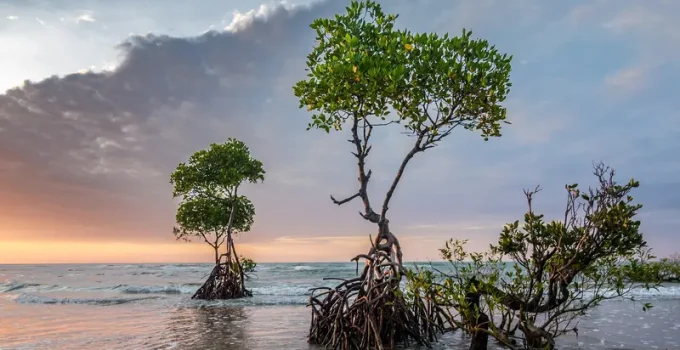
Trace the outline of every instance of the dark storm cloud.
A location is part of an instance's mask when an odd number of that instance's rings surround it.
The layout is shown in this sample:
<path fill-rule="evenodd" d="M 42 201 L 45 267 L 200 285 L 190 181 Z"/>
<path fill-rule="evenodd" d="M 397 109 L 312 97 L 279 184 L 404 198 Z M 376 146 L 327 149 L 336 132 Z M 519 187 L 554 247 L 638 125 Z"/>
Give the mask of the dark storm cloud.
<path fill-rule="evenodd" d="M 168 172 L 193 151 L 229 137 L 238 137 L 248 142 L 255 141 L 262 130 L 262 107 L 274 92 L 273 77 L 281 76 L 289 57 L 303 57 L 313 38 L 308 26 L 314 18 L 331 14 L 338 8 L 337 3 L 290 9 L 283 6 L 270 7 L 258 17 L 242 18 L 234 31 L 209 32 L 195 38 L 177 38 L 153 35 L 131 37 L 118 46 L 125 60 L 112 72 L 71 74 L 63 77 L 54 76 L 39 82 L 29 82 L 0 96 L 0 186 L 60 207 L 74 206 L 83 210 L 98 206 L 109 209 L 111 200 L 92 203 L 81 198 L 103 198 L 100 189 L 119 194 L 138 194 L 141 189 L 153 194 L 165 192 Z M 75 185 L 79 190 L 65 196 L 59 188 Z M 254 149 L 267 153 L 273 150 L 265 145 Z"/>
<path fill-rule="evenodd" d="M 280 74 L 284 57 L 300 50 L 300 44 L 309 45 L 309 41 L 299 40 L 299 36 L 309 36 L 308 25 L 314 18 L 330 13 L 332 6 L 325 5 L 307 9 L 288 10 L 280 6 L 271 11 L 265 19 L 260 18 L 234 32 L 210 32 L 195 38 L 173 38 L 166 36 L 134 36 L 119 45 L 125 59 L 114 72 L 75 74 L 51 78 L 35 83 L 31 82 L 0 95 L 0 126 L 3 130 L 0 147 L 6 154 L 2 161 L 6 163 L 9 158 L 43 166 L 49 171 L 51 166 L 73 171 L 83 170 L 91 173 L 135 171 L 135 159 L 141 158 L 155 166 L 165 166 L 169 164 L 154 164 L 154 157 L 147 153 L 148 137 L 158 137 L 162 130 L 180 124 L 201 130 L 204 119 L 214 118 L 239 123 L 244 108 L 257 109 L 271 89 L 271 78 Z M 230 99 L 235 110 L 222 110 L 220 114 L 206 115 L 215 105 L 216 100 L 223 102 Z M 128 162 L 128 167 L 109 167 L 107 162 Z M 183 142 L 166 138 L 165 142 Z M 222 103 L 219 107 L 231 107 Z"/>

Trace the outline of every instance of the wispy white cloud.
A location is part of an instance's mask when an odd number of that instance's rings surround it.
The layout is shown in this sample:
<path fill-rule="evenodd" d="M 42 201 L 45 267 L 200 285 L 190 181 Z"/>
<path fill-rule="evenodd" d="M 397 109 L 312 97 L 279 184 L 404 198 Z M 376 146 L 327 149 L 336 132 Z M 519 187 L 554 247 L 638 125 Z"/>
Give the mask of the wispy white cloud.
<path fill-rule="evenodd" d="M 647 6 L 639 5 L 633 5 L 620 11 L 612 18 L 602 23 L 602 26 L 607 29 L 620 34 L 633 29 L 646 29 L 665 20 L 664 16 Z"/>
<path fill-rule="evenodd" d="M 453 233 L 459 231 L 470 231 L 493 230 L 497 229 L 503 225 L 491 224 L 487 222 L 476 222 L 472 223 L 456 222 L 458 223 L 442 224 L 424 224 L 408 226 L 403 229 L 410 231 L 431 232 L 444 232 Z"/>
<path fill-rule="evenodd" d="M 602 27 L 623 41 L 627 42 L 636 49 L 635 60 L 634 64 L 624 68 L 613 74 L 608 75 L 605 79 L 605 84 L 610 87 L 616 88 L 618 92 L 628 92 L 638 91 L 650 88 L 651 76 L 659 72 L 662 66 L 680 59 L 680 37 L 676 34 L 680 32 L 680 23 L 678 13 L 680 13 L 680 3 L 674 2 L 650 2 L 644 4 L 638 3 L 622 8 L 602 20 Z M 612 13 L 608 7 L 606 13 Z"/>
<path fill-rule="evenodd" d="M 527 98 L 521 99 L 517 98 L 508 102 L 511 125 L 507 127 L 506 135 L 513 138 L 518 142 L 522 144 L 538 144 L 550 142 L 554 135 L 564 131 L 568 126 L 568 122 L 571 118 L 566 113 L 555 108 L 556 103 L 550 103 L 550 101 L 537 101 L 534 99 L 530 100 Z"/>
<path fill-rule="evenodd" d="M 296 245 L 301 244 L 311 244 L 319 242 L 326 242 L 330 243 L 334 242 L 355 243 L 358 241 L 366 241 L 367 243 L 368 237 L 352 236 L 327 236 L 305 237 L 282 236 L 274 239 L 275 242 L 282 244 L 292 244 Z"/>
<path fill-rule="evenodd" d="M 86 13 L 77 17 L 76 20 L 77 23 L 84 22 L 86 22 L 91 23 L 97 21 L 91 13 Z"/>
<path fill-rule="evenodd" d="M 633 66 L 618 71 L 605 77 L 605 82 L 608 87 L 615 89 L 618 91 L 627 93 L 641 90 L 647 87 L 649 69 L 644 66 Z"/>
<path fill-rule="evenodd" d="M 285 1 L 281 1 L 278 3 L 273 2 L 260 5 L 257 9 L 253 9 L 246 12 L 241 12 L 237 10 L 233 11 L 232 16 L 232 20 L 224 29 L 227 31 L 237 31 L 241 29 L 249 27 L 256 20 L 265 20 L 271 16 L 275 11 L 283 9 L 290 12 L 302 6 L 291 4 Z"/>
<path fill-rule="evenodd" d="M 591 19 L 593 15 L 596 10 L 598 4 L 594 3 L 585 4 L 577 5 L 568 10 L 566 16 L 561 20 L 565 23 L 571 26 L 575 26 L 580 24 L 586 21 Z"/>
<path fill-rule="evenodd" d="M 11 21 L 15 21 L 19 19 L 19 17 L 17 16 L 10 15 L 6 17 L 7 19 Z"/>
<path fill-rule="evenodd" d="M 44 26 L 46 23 L 44 21 L 37 17 L 35 17 L 35 19 L 39 24 Z"/>

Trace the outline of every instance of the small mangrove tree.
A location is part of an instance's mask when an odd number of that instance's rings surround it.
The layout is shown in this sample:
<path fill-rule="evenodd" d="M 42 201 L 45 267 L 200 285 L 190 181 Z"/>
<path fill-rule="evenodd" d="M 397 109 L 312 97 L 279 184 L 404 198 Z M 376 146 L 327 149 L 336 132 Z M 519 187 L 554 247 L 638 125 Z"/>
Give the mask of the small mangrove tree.
<path fill-rule="evenodd" d="M 540 188 L 525 192 L 528 208 L 521 225 L 519 220 L 508 224 L 503 228 L 497 243 L 484 253 L 469 253 L 464 250 L 464 241 L 450 240 L 441 252 L 443 258 L 451 262 L 452 270 L 435 279 L 430 271 L 411 276 L 412 283 L 436 297 L 436 302 L 456 326 L 471 335 L 471 350 L 487 350 L 489 336 L 509 349 L 554 349 L 556 337 L 572 332 L 578 334 L 577 319 L 603 302 L 613 299 L 635 300 L 633 290 L 654 288 L 660 283 L 648 261 L 653 258 L 640 230 L 640 222 L 635 218 L 642 205 L 634 203 L 631 192 L 640 185 L 634 179 L 620 185 L 614 179 L 614 171 L 599 163 L 594 172 L 598 182 L 596 186 L 582 192 L 576 184 L 566 186 L 567 203 L 560 220 L 545 221 L 544 216 L 535 212 L 533 201 Z M 643 311 L 652 306 L 643 304 Z"/>
<path fill-rule="evenodd" d="M 238 192 L 241 185 L 248 182 L 254 183 L 264 180 L 265 173 L 261 162 L 251 157 L 249 149 L 243 142 L 231 138 L 224 144 L 211 144 L 209 148 L 194 153 L 186 163 L 180 163 L 171 176 L 171 183 L 174 187 L 173 197 L 181 199 L 176 215 L 177 226 L 172 230 L 177 238 L 187 240 L 194 238 L 200 238 L 213 249 L 215 265 L 208 278 L 192 297 L 196 299 L 227 299 L 244 297 L 252 294 L 245 288 L 245 278 L 247 273 L 253 270 L 255 264 L 252 260 L 241 257 L 237 254 L 234 238 L 236 234 L 249 231 L 254 221 L 255 209 L 250 200 Z"/>

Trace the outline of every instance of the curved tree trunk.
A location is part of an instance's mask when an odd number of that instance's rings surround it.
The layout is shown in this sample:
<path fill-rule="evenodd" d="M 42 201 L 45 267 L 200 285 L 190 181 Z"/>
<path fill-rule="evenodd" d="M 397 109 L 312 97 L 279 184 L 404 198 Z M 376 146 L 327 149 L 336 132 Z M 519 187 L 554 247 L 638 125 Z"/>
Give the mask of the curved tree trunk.
<path fill-rule="evenodd" d="M 366 169 L 365 160 L 371 149 L 369 141 L 373 127 L 363 115 L 357 111 L 352 116 L 352 137 L 350 141 L 355 147 L 354 155 L 357 159 L 357 164 L 359 187 L 357 193 L 342 200 L 330 199 L 338 206 L 357 198 L 361 199 L 364 209 L 360 215 L 366 220 L 378 225 L 378 234 L 371 243 L 371 248 L 367 254 L 361 254 L 350 260 L 357 262 L 362 259 L 366 262 L 362 272 L 357 278 L 342 280 L 335 288 L 314 288 L 309 305 L 313 309 L 309 337 L 309 343 L 320 344 L 333 349 L 393 349 L 399 343 L 413 342 L 428 346 L 437 339 L 435 335 L 447 329 L 444 322 L 433 310 L 432 305 L 419 298 L 407 301 L 399 286 L 405 271 L 402 265 L 402 251 L 398 240 L 389 228 L 389 221 L 386 216 L 391 199 L 408 163 L 416 153 L 425 150 L 423 143 L 425 133 L 419 133 L 414 145 L 402 161 L 394 179 L 385 196 L 380 213 L 375 212 L 371 206 L 367 190 L 368 183 L 371 177 L 371 171 Z"/>

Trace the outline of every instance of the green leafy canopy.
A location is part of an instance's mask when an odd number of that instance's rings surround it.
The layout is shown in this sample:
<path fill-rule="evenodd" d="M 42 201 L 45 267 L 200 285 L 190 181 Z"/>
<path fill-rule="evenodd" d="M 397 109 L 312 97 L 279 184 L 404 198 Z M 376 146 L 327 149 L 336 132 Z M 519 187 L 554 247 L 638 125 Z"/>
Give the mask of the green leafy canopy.
<path fill-rule="evenodd" d="M 200 236 L 201 234 L 212 233 L 219 236 L 224 235 L 228 226 L 233 203 L 236 199 L 235 211 L 231 228 L 234 233 L 245 232 L 249 231 L 254 221 L 255 210 L 253 205 L 249 199 L 244 196 L 240 196 L 235 199 L 231 198 L 219 201 L 209 198 L 196 197 L 190 198 L 181 202 L 177 210 L 176 217 L 176 221 L 179 227 L 175 232 L 178 239 L 188 239 L 192 236 Z"/>
<path fill-rule="evenodd" d="M 262 163 L 251 156 L 249 149 L 242 141 L 231 138 L 226 143 L 218 144 L 211 144 L 209 148 L 195 153 L 191 156 L 188 162 L 179 164 L 171 176 L 171 183 L 174 187 L 173 197 L 180 197 L 203 196 L 225 198 L 232 195 L 239 186 L 245 182 L 255 183 L 264 180 L 265 173 Z"/>
<path fill-rule="evenodd" d="M 393 110 L 398 116 L 389 122 L 400 123 L 412 134 L 423 135 L 432 144 L 458 126 L 479 131 L 484 138 L 500 136 L 500 123 L 505 121 L 506 109 L 499 104 L 505 100 L 511 85 L 509 78 L 511 57 L 500 53 L 485 40 L 472 39 L 470 31 L 465 31 L 458 37 L 441 36 L 435 33 L 421 34 L 395 28 L 396 15 L 383 13 L 380 5 L 373 1 L 352 1 L 346 13 L 330 19 L 316 19 L 310 27 L 316 31 L 316 45 L 312 53 L 307 56 L 308 78 L 294 85 L 294 92 L 300 101 L 300 106 L 314 112 L 309 128 L 318 128 L 328 132 L 332 129 L 341 130 L 343 123 L 353 116 L 376 121 L 385 120 Z"/>
<path fill-rule="evenodd" d="M 263 181 L 265 172 L 261 162 L 252 157 L 246 144 L 236 139 L 230 139 L 224 144 L 211 144 L 209 148 L 194 153 L 186 163 L 181 163 L 171 175 L 170 183 L 174 186 L 173 197 L 180 197 L 181 201 L 176 214 L 176 221 L 179 227 L 172 230 L 178 239 L 188 239 L 192 236 L 200 236 L 208 243 L 215 247 L 219 246 L 228 230 L 235 232 L 246 232 L 250 230 L 255 212 L 253 204 L 244 196 L 238 196 L 238 187 L 245 182 Z M 235 210 L 230 227 L 231 211 Z M 206 235 L 215 235 L 209 240 Z"/>

